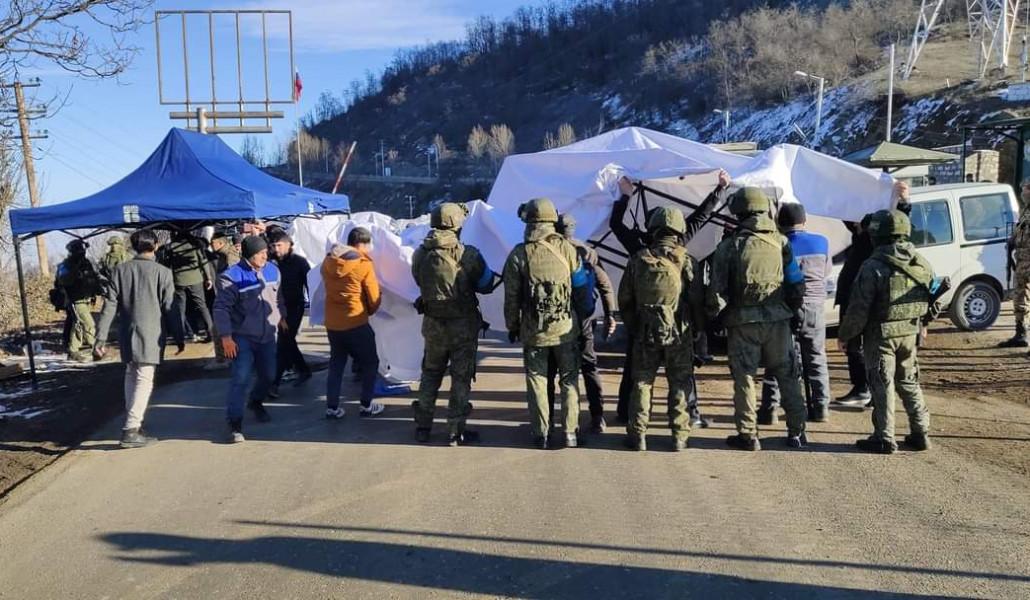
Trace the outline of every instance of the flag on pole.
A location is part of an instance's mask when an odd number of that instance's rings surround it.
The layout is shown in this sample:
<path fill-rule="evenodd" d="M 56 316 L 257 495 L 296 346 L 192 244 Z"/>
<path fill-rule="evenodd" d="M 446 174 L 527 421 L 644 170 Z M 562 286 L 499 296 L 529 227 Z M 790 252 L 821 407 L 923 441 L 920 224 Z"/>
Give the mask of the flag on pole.
<path fill-rule="evenodd" d="M 299 72 L 295 72 L 294 84 L 293 95 L 293 102 L 296 103 L 300 101 L 303 86 L 301 78 Z"/>

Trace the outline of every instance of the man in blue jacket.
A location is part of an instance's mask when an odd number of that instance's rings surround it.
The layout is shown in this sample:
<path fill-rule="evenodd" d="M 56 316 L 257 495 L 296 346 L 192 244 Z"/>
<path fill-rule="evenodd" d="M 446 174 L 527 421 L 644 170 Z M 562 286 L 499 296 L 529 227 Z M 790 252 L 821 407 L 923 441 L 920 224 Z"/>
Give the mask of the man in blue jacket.
<path fill-rule="evenodd" d="M 244 239 L 241 245 L 242 260 L 222 273 L 218 279 L 218 291 L 214 306 L 214 319 L 226 357 L 233 361 L 227 404 L 227 416 L 229 424 L 229 441 L 235 443 L 244 441 L 242 430 L 244 397 L 252 371 L 257 374 L 257 380 L 251 391 L 248 405 L 259 422 L 266 422 L 271 419 L 263 404 L 276 377 L 277 357 L 276 329 L 286 328 L 285 311 L 280 285 L 280 274 L 278 268 L 268 260 L 267 242 L 261 236 L 251 236 Z"/>
<path fill-rule="evenodd" d="M 806 231 L 807 216 L 804 206 L 798 203 L 784 203 L 778 213 L 778 226 L 790 242 L 794 256 L 799 265 L 805 281 L 805 290 L 802 308 L 796 313 L 793 323 L 795 342 L 800 354 L 809 421 L 824 422 L 828 420 L 828 407 L 830 398 L 829 375 L 825 346 L 826 334 L 824 307 L 826 296 L 826 279 L 832 267 L 827 237 Z M 781 397 L 774 377 L 767 371 L 763 381 L 762 405 L 758 412 L 758 425 L 772 425 L 778 421 L 777 412 Z"/>

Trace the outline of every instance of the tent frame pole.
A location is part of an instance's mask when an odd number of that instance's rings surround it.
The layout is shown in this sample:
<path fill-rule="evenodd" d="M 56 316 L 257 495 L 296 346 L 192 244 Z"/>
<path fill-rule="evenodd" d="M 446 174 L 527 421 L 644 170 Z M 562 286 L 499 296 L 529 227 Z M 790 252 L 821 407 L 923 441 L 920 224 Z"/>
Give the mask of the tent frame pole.
<path fill-rule="evenodd" d="M 39 386 L 28 309 L 24 272 L 22 263 L 21 246 L 22 240 L 21 236 L 15 235 L 13 240 L 15 253 L 20 297 L 24 331 L 26 342 L 26 348 L 29 360 L 30 373 L 33 390 L 37 390 Z"/>

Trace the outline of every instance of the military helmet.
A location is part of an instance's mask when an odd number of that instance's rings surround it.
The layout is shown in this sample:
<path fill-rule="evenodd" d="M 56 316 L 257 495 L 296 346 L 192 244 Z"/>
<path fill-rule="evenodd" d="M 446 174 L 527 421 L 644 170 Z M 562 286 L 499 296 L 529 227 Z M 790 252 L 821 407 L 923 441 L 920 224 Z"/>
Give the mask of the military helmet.
<path fill-rule="evenodd" d="M 770 206 L 770 201 L 767 195 L 760 188 L 754 187 L 744 187 L 737 191 L 730 197 L 728 208 L 732 214 L 740 216 L 754 214 L 764 213 L 768 211 Z"/>
<path fill-rule="evenodd" d="M 464 205 L 450 202 L 445 202 L 434 208 L 431 214 L 430 224 L 434 229 L 451 230 L 461 229 L 467 215 L 467 209 Z"/>
<path fill-rule="evenodd" d="M 84 240 L 78 239 L 73 239 L 66 245 L 66 249 L 69 253 L 74 254 L 85 254 L 88 244 Z"/>
<path fill-rule="evenodd" d="M 524 204 L 520 207 L 519 214 L 520 219 L 526 223 L 558 223 L 558 213 L 552 201 L 546 198 L 536 198 Z"/>
<path fill-rule="evenodd" d="M 870 220 L 868 230 L 870 237 L 876 239 L 888 239 L 898 237 L 903 237 L 907 238 L 911 233 L 911 221 L 903 212 L 896 210 L 882 210 L 873 214 Z"/>
<path fill-rule="evenodd" d="M 647 230 L 652 233 L 663 229 L 667 229 L 679 234 L 684 234 L 686 231 L 686 224 L 685 219 L 681 211 L 675 208 L 666 206 L 661 206 L 651 210 L 647 222 Z"/>

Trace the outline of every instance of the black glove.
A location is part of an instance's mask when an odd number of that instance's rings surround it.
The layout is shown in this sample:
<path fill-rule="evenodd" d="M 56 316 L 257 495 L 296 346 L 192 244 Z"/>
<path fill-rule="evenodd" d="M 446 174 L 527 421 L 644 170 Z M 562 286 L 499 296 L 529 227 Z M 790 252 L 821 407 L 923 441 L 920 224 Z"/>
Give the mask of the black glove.
<path fill-rule="evenodd" d="M 509 342 L 514 344 L 519 341 L 520 337 L 519 332 L 514 330 L 508 331 L 508 338 Z"/>

